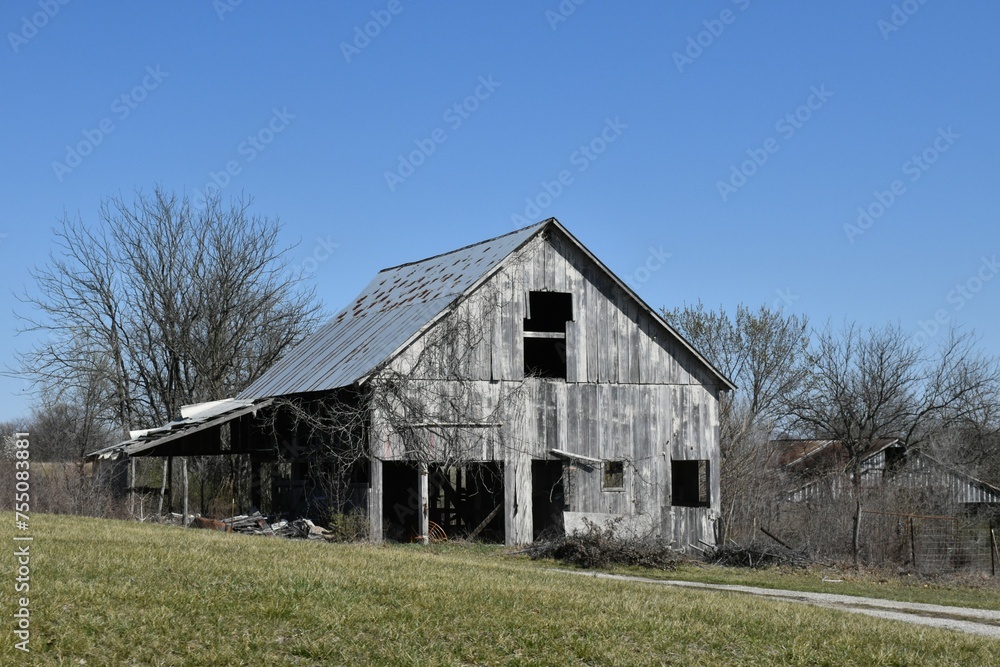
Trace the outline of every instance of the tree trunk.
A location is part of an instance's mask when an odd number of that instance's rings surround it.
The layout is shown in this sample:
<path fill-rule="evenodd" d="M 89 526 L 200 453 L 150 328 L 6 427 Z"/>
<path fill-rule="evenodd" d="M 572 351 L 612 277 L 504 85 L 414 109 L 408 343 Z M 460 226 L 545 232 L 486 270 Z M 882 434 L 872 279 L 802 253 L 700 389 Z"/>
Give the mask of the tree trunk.
<path fill-rule="evenodd" d="M 860 552 L 861 548 L 860 541 L 860 534 L 862 515 L 862 507 L 860 497 L 858 497 L 856 503 L 856 512 L 854 518 L 853 543 L 853 548 L 854 564 L 855 568 L 860 568 Z"/>

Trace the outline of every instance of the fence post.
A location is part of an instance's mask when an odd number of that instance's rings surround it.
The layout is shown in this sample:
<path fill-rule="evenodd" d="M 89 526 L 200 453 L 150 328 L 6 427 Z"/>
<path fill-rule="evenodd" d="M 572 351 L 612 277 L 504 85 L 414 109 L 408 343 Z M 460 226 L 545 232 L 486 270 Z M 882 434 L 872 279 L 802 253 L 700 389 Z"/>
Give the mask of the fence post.
<path fill-rule="evenodd" d="M 914 519 L 911 515 L 909 518 L 909 527 L 911 547 L 911 559 L 914 569 L 917 569 L 916 549 L 915 534 Z"/>

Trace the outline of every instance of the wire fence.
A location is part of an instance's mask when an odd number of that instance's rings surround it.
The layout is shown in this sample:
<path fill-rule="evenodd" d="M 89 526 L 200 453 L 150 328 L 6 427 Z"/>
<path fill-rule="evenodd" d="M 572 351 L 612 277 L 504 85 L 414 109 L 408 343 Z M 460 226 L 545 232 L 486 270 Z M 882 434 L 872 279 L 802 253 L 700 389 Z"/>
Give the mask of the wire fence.
<path fill-rule="evenodd" d="M 868 565 L 904 564 L 918 572 L 928 574 L 955 572 L 972 572 L 996 575 L 1000 565 L 997 532 L 991 526 L 965 518 L 950 516 L 931 516 L 862 510 L 860 533 L 861 559 Z"/>

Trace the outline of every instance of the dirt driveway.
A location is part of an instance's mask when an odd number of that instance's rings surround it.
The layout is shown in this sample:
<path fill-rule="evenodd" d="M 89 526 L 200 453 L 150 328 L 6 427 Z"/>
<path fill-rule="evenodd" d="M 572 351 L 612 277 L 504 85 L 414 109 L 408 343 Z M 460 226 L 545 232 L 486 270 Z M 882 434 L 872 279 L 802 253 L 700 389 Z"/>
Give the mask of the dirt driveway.
<path fill-rule="evenodd" d="M 761 596 L 784 601 L 801 603 L 914 624 L 936 627 L 1000 638 L 1000 611 L 937 605 L 833 594 L 772 589 L 735 585 L 727 585 L 656 579 L 633 576 L 558 569 L 562 573 L 606 579 L 739 593 Z"/>

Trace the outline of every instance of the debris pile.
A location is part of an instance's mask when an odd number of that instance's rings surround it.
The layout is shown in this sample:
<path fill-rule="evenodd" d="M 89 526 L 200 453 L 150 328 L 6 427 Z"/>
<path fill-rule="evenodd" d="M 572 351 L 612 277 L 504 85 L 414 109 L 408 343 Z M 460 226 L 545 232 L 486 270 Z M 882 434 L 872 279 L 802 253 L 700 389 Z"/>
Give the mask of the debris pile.
<path fill-rule="evenodd" d="M 584 518 L 585 530 L 548 540 L 533 543 L 519 553 L 525 553 L 534 560 L 543 559 L 552 559 L 586 568 L 598 568 L 622 565 L 644 567 L 663 570 L 672 570 L 685 559 L 683 555 L 671 549 L 670 545 L 658 539 L 629 536 L 620 536 L 615 533 L 618 521 L 613 522 L 605 528 Z"/>
<path fill-rule="evenodd" d="M 192 527 L 248 534 L 273 536 L 294 539 L 325 539 L 328 531 L 308 519 L 303 518 L 290 521 L 282 519 L 272 523 L 258 511 L 248 515 L 239 515 L 219 520 L 196 517 L 191 523 Z"/>
<path fill-rule="evenodd" d="M 705 560 L 711 563 L 733 567 L 765 568 L 777 565 L 789 565 L 801 567 L 807 566 L 815 562 L 808 554 L 803 551 L 791 549 L 784 545 L 774 544 L 765 544 L 758 542 L 740 545 L 733 543 L 712 548 L 705 552 Z"/>

